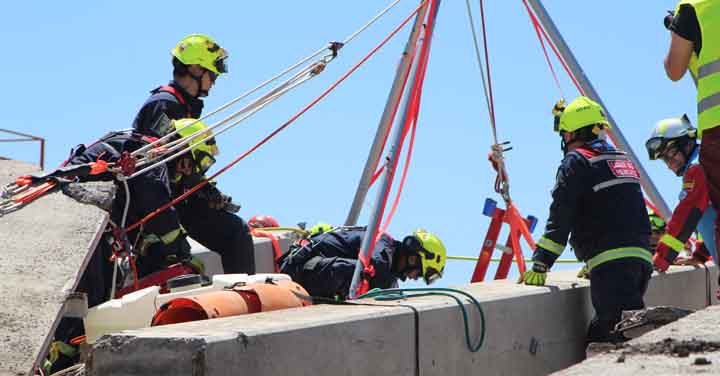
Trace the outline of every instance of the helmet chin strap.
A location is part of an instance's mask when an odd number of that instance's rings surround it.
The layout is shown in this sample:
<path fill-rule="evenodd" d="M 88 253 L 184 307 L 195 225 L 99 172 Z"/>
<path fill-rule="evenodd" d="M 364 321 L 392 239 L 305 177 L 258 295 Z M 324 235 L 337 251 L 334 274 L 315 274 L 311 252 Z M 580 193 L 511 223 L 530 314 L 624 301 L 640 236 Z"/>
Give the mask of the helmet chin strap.
<path fill-rule="evenodd" d="M 698 145 L 695 143 L 692 148 L 689 152 L 686 152 L 686 146 L 683 146 L 680 151 L 685 158 L 685 163 L 683 167 L 675 174 L 678 176 L 683 176 L 692 162 L 693 156 L 694 158 L 694 153 L 697 151 Z"/>
<path fill-rule="evenodd" d="M 563 152 L 563 154 L 567 154 L 568 150 L 568 145 L 575 141 L 576 139 L 576 137 L 575 137 L 570 140 L 566 142 L 564 137 L 563 136 L 562 132 L 561 134 L 561 149 Z"/>
<path fill-rule="evenodd" d="M 191 78 L 193 78 L 197 85 L 197 93 L 196 98 L 205 97 L 210 93 L 206 90 L 202 90 L 202 78 L 206 72 L 204 71 L 199 75 L 197 76 L 193 74 L 188 70 L 188 74 L 189 74 Z"/>

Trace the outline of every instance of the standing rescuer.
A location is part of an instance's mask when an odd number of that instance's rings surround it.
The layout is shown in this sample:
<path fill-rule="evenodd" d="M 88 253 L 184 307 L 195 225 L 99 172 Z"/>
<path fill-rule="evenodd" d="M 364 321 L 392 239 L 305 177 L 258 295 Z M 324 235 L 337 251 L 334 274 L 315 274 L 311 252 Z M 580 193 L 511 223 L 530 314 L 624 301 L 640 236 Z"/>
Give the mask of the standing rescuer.
<path fill-rule="evenodd" d="M 309 237 L 300 241 L 291 247 L 278 261 L 281 272 L 288 274 L 295 281 L 304 287 L 312 296 L 330 298 L 344 298 L 348 296 L 361 244 L 366 231 L 364 227 L 333 228 L 328 225 L 314 226 Z M 379 236 L 372 254 L 371 264 L 374 271 L 369 280 L 371 288 L 390 288 L 395 286 L 398 279 L 404 281 L 408 278 L 414 280 L 421 278 L 429 285 L 441 277 L 446 263 L 446 249 L 438 237 L 424 230 L 419 229 L 398 242 L 384 232 Z"/>
<path fill-rule="evenodd" d="M 565 248 L 568 237 L 578 259 L 585 262 L 590 276 L 592 304 L 596 312 L 588 330 L 587 342 L 617 341 L 624 339 L 611 333 L 616 323 L 620 321 L 622 310 L 644 309 L 643 299 L 652 270 L 652 256 L 649 250 L 650 225 L 641 190 L 638 171 L 625 154 L 598 137 L 609 126 L 601 105 L 581 95 L 566 107 L 561 100 L 555 107 L 555 131 L 560 133 L 564 157 L 558 169 L 552 195 L 553 199 L 544 235 L 538 240 L 533 256 L 533 267 L 522 276 L 527 285 L 544 285 L 547 272 Z"/>
<path fill-rule="evenodd" d="M 201 116 L 203 102 L 200 98 L 207 96 L 218 76 L 227 72 L 226 60 L 228 55 L 211 37 L 193 33 L 182 39 L 172 50 L 173 79 L 168 85 L 155 88 L 136 116 L 133 127 L 139 133 L 156 137 L 161 137 L 177 129 L 180 138 L 192 137 L 207 126 L 194 120 Z M 213 181 L 176 205 L 181 222 L 188 235 L 209 249 L 220 254 L 225 273 L 255 273 L 253 242 L 247 224 L 238 216 L 230 212 L 233 205 L 230 197 L 221 193 Z M 206 132 L 207 139 L 182 156 L 168 163 L 173 197 L 177 197 L 207 179 L 204 174 L 214 162 L 218 150 L 214 139 Z M 171 123 L 168 119 L 181 121 Z"/>
<path fill-rule="evenodd" d="M 660 238 L 655 249 L 654 262 L 655 267 L 662 271 L 666 271 L 684 249 L 687 242 L 694 231 L 699 231 L 708 248 L 701 242 L 697 242 L 692 258 L 701 263 L 707 261 L 710 252 L 717 259 L 714 226 L 716 218 L 716 211 L 710 206 L 706 179 L 703 166 L 693 163 L 701 149 L 696 142 L 696 129 L 691 125 L 687 116 L 665 119 L 658 122 L 646 144 L 648 155 L 651 160 L 661 159 L 673 173 L 683 178 L 682 189 L 679 196 L 679 202 L 675 209 L 664 233 Z"/>
<path fill-rule="evenodd" d="M 720 34 L 720 3 L 712 0 L 684 0 L 679 2 L 675 12 L 665 18 L 665 25 L 671 32 L 671 42 L 664 64 L 667 76 L 674 81 L 680 80 L 689 68 L 697 87 L 697 105 L 698 123 L 697 136 L 701 139 L 700 164 L 703 168 L 706 176 L 710 199 L 716 210 L 720 205 L 720 148 L 720 89 L 720 42 L 714 37 Z M 720 228 L 716 222 L 715 229 L 717 239 Z"/>

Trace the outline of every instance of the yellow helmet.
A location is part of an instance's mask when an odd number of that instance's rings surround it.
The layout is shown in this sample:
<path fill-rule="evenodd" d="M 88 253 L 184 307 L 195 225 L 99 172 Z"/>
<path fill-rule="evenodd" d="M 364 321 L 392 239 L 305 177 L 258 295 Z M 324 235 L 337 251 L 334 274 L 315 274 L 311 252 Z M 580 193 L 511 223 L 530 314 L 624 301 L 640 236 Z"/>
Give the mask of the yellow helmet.
<path fill-rule="evenodd" d="M 218 45 L 213 39 L 208 36 L 200 34 L 191 34 L 182 39 L 171 51 L 172 55 L 185 65 L 190 65 L 197 64 L 208 70 L 218 74 L 227 73 L 227 68 L 225 60 L 228 56 L 225 50 Z"/>
<path fill-rule="evenodd" d="M 554 131 L 559 132 L 573 132 L 579 129 L 595 125 L 602 125 L 609 128 L 610 127 L 603 109 L 598 103 L 584 96 L 580 96 L 566 106 L 563 100 L 559 101 L 552 110 L 555 117 Z"/>
<path fill-rule="evenodd" d="M 651 227 L 651 231 L 656 232 L 656 231 L 660 232 L 664 232 L 666 228 L 666 222 L 651 209 L 648 208 L 647 211 Z"/>
<path fill-rule="evenodd" d="M 211 130 L 196 136 L 198 132 L 208 129 L 208 126 L 202 122 L 192 118 L 185 118 L 172 121 L 175 130 L 178 130 L 178 135 L 182 138 L 194 137 L 189 143 L 191 147 L 192 157 L 198 165 L 203 173 L 207 171 L 215 162 L 215 156 L 219 155 L 219 150 Z"/>
<path fill-rule="evenodd" d="M 421 261 L 421 271 L 423 279 L 427 284 L 431 284 L 442 276 L 447 259 L 446 250 L 440 239 L 436 236 L 422 229 L 417 229 L 413 234 L 404 240 L 410 249 L 417 252 Z"/>
<path fill-rule="evenodd" d="M 309 236 L 314 236 L 319 234 L 326 233 L 332 231 L 334 227 L 328 223 L 320 222 L 313 226 L 309 229 Z"/>

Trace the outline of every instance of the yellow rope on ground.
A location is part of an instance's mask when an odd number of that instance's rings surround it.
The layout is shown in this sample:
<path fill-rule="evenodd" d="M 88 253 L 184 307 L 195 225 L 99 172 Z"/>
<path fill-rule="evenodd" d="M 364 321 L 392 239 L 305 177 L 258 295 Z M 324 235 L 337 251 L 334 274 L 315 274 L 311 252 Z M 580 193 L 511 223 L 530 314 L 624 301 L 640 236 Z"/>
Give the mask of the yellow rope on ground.
<path fill-rule="evenodd" d="M 478 257 L 464 256 L 446 256 L 449 260 L 472 261 L 478 262 Z M 583 262 L 575 260 L 567 259 L 559 259 L 554 262 L 559 263 L 572 264 L 581 263 Z M 500 258 L 493 258 L 490 262 L 500 262 Z M 530 259 L 525 259 L 525 263 L 530 263 L 534 260 Z"/>

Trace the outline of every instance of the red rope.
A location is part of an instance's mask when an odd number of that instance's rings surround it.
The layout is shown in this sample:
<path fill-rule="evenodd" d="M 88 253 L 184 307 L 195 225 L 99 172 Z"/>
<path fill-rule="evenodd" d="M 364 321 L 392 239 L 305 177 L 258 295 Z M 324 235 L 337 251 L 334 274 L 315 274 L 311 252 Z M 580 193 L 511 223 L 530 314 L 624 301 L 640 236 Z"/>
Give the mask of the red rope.
<path fill-rule="evenodd" d="M 550 46 L 559 62 L 560 62 L 567 74 L 581 95 L 585 95 L 584 91 L 572 73 L 568 65 L 561 55 L 557 49 L 555 45 L 549 37 L 545 29 L 544 29 L 534 13 L 530 8 L 526 0 L 523 0 L 523 3 L 533 24 L 537 31 L 541 32 L 543 36 Z M 550 69 L 553 70 L 552 64 L 550 63 L 548 58 L 548 64 L 550 65 Z M 539 43 L 543 44 L 541 38 Z M 544 50 L 544 44 L 543 47 Z"/>
<path fill-rule="evenodd" d="M 484 4 L 483 0 L 480 0 L 480 9 L 483 38 L 485 61 L 486 72 L 490 110 L 491 125 L 494 130 L 496 129 L 496 123 L 493 94 L 491 79 L 491 72 L 489 60 L 489 51 L 487 43 L 487 35 L 485 21 Z"/>
<path fill-rule="evenodd" d="M 401 24 L 397 27 L 355 65 L 317 97 L 282 125 L 276 129 L 258 143 L 207 179 L 203 181 L 181 195 L 150 213 L 126 229 L 127 232 L 131 231 L 153 218 L 163 211 L 183 200 L 200 189 L 218 176 L 225 172 L 264 144 L 291 124 L 321 100 L 326 96 L 360 67 L 402 29 L 409 21 L 426 3 L 423 2 L 408 16 L 403 20 Z"/>
<path fill-rule="evenodd" d="M 534 13 L 530 8 L 526 0 L 522 0 L 537 33 L 542 33 L 543 39 L 538 35 L 539 40 L 549 66 L 556 82 L 559 87 L 558 79 L 552 64 L 549 59 L 543 40 L 544 39 L 548 42 L 556 57 L 563 67 L 568 76 L 572 81 L 577 90 L 581 95 L 585 95 L 584 91 L 570 69 L 567 63 L 557 49 L 555 45 L 549 37 L 546 31 L 541 24 Z M 646 206 L 653 210 L 656 214 L 660 215 L 660 213 L 655 205 L 646 198 L 645 199 Z M 610 139 L 614 145 L 618 145 L 617 141 L 611 129 L 607 133 Z"/>
<path fill-rule="evenodd" d="M 561 96 L 563 96 L 562 89 L 558 77 L 556 73 L 553 65 L 549 57 L 541 31 L 542 27 L 539 22 L 534 15 L 525 0 L 523 2 L 532 22 L 539 42 L 542 48 L 545 58 L 554 80 L 557 87 L 560 92 Z"/>

